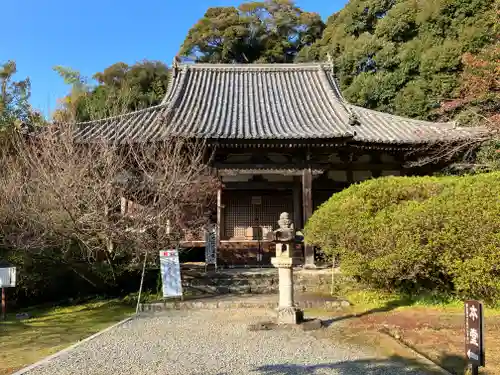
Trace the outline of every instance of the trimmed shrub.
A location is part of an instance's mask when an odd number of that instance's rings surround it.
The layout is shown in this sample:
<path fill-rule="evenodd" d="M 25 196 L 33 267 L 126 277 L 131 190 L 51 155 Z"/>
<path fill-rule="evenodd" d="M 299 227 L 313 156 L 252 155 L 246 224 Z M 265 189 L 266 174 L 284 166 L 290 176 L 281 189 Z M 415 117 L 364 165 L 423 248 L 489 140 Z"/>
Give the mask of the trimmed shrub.
<path fill-rule="evenodd" d="M 389 177 L 371 180 L 355 185 L 333 196 L 317 210 L 307 223 L 305 230 L 306 241 L 320 248 L 329 256 L 340 255 L 342 268 L 345 273 L 373 287 L 395 291 L 409 292 L 432 291 L 451 292 L 460 297 L 482 298 L 489 301 L 500 300 L 500 172 L 461 177 Z"/>

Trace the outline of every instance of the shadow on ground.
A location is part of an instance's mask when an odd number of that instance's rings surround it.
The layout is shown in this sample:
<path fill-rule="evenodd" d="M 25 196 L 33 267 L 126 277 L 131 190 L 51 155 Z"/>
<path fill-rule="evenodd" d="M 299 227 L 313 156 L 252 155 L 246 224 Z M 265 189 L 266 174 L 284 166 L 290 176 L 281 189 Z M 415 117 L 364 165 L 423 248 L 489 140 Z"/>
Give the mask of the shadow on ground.
<path fill-rule="evenodd" d="M 387 359 L 381 360 L 374 359 L 372 360 L 360 360 L 346 361 L 334 363 L 328 363 L 316 365 L 298 365 L 286 364 L 268 365 L 259 367 L 254 370 L 254 374 L 265 375 L 303 375 L 324 374 L 329 373 L 343 375 L 431 375 L 444 374 L 436 368 L 427 367 L 421 363 L 414 360 L 405 359 L 398 356 L 393 356 Z M 226 375 L 222 373 L 220 375 Z"/>
<path fill-rule="evenodd" d="M 337 322 L 354 318 L 358 318 L 367 315 L 383 312 L 388 312 L 402 306 L 408 306 L 409 304 L 408 299 L 397 299 L 399 300 L 394 300 L 387 302 L 384 306 L 377 308 L 372 309 L 359 313 L 355 313 L 338 316 L 333 318 L 324 320 L 323 324 L 327 327 Z"/>

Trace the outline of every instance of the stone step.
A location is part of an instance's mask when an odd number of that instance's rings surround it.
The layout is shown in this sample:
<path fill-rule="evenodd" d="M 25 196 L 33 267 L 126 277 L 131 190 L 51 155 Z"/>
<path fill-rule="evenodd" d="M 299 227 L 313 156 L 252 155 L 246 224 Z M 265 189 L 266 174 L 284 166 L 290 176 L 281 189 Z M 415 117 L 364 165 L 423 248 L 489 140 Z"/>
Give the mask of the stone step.
<path fill-rule="evenodd" d="M 279 287 L 278 281 L 271 283 L 245 283 L 229 282 L 219 283 L 215 282 L 199 283 L 183 283 L 183 288 L 186 290 L 200 291 L 209 294 L 226 294 L 230 293 L 237 294 L 247 294 L 251 293 L 258 294 L 268 294 L 277 292 Z M 331 287 L 331 284 L 314 283 L 304 283 L 294 282 L 294 292 L 308 292 L 312 293 L 317 292 L 322 292 L 326 293 L 330 291 Z"/>

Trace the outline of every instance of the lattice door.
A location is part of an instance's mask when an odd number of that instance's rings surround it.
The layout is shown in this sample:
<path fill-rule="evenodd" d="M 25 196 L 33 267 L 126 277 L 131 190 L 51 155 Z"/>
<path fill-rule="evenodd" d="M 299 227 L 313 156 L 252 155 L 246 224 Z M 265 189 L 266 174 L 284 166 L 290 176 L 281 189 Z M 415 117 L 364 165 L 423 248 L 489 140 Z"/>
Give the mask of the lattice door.
<path fill-rule="evenodd" d="M 261 240 L 267 238 L 267 233 L 273 230 L 277 227 L 277 220 L 282 212 L 289 212 L 293 219 L 293 196 L 291 191 L 224 191 L 223 200 L 225 205 L 224 214 L 225 218 L 224 223 L 224 238 L 231 239 L 245 240 L 246 239 Z"/>

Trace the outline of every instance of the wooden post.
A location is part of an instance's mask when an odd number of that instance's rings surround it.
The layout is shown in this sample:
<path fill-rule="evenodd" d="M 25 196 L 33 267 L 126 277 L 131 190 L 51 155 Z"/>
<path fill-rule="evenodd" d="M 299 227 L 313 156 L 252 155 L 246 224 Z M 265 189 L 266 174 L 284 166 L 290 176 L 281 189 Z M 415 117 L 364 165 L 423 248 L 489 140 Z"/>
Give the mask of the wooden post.
<path fill-rule="evenodd" d="M 216 230 L 217 242 L 217 247 L 219 247 L 222 233 L 223 233 L 223 228 L 224 224 L 223 220 L 222 201 L 222 190 L 220 187 L 217 192 L 217 226 Z"/>
<path fill-rule="evenodd" d="M 303 223 L 305 227 L 307 221 L 312 215 L 312 173 L 311 166 L 303 170 L 302 182 L 303 204 Z M 305 248 L 304 255 L 305 267 L 315 267 L 314 253 L 314 249 L 310 244 L 304 243 Z"/>
<path fill-rule="evenodd" d="M 1 290 L 2 290 L 1 293 L 2 294 L 1 301 L 2 321 L 6 319 L 6 297 L 5 288 L 2 287 Z"/>
<path fill-rule="evenodd" d="M 304 223 L 302 223 L 303 216 L 302 215 L 301 194 L 301 189 L 300 182 L 296 179 L 294 180 L 293 191 L 293 219 L 296 228 L 300 228 L 303 229 L 304 225 Z"/>

